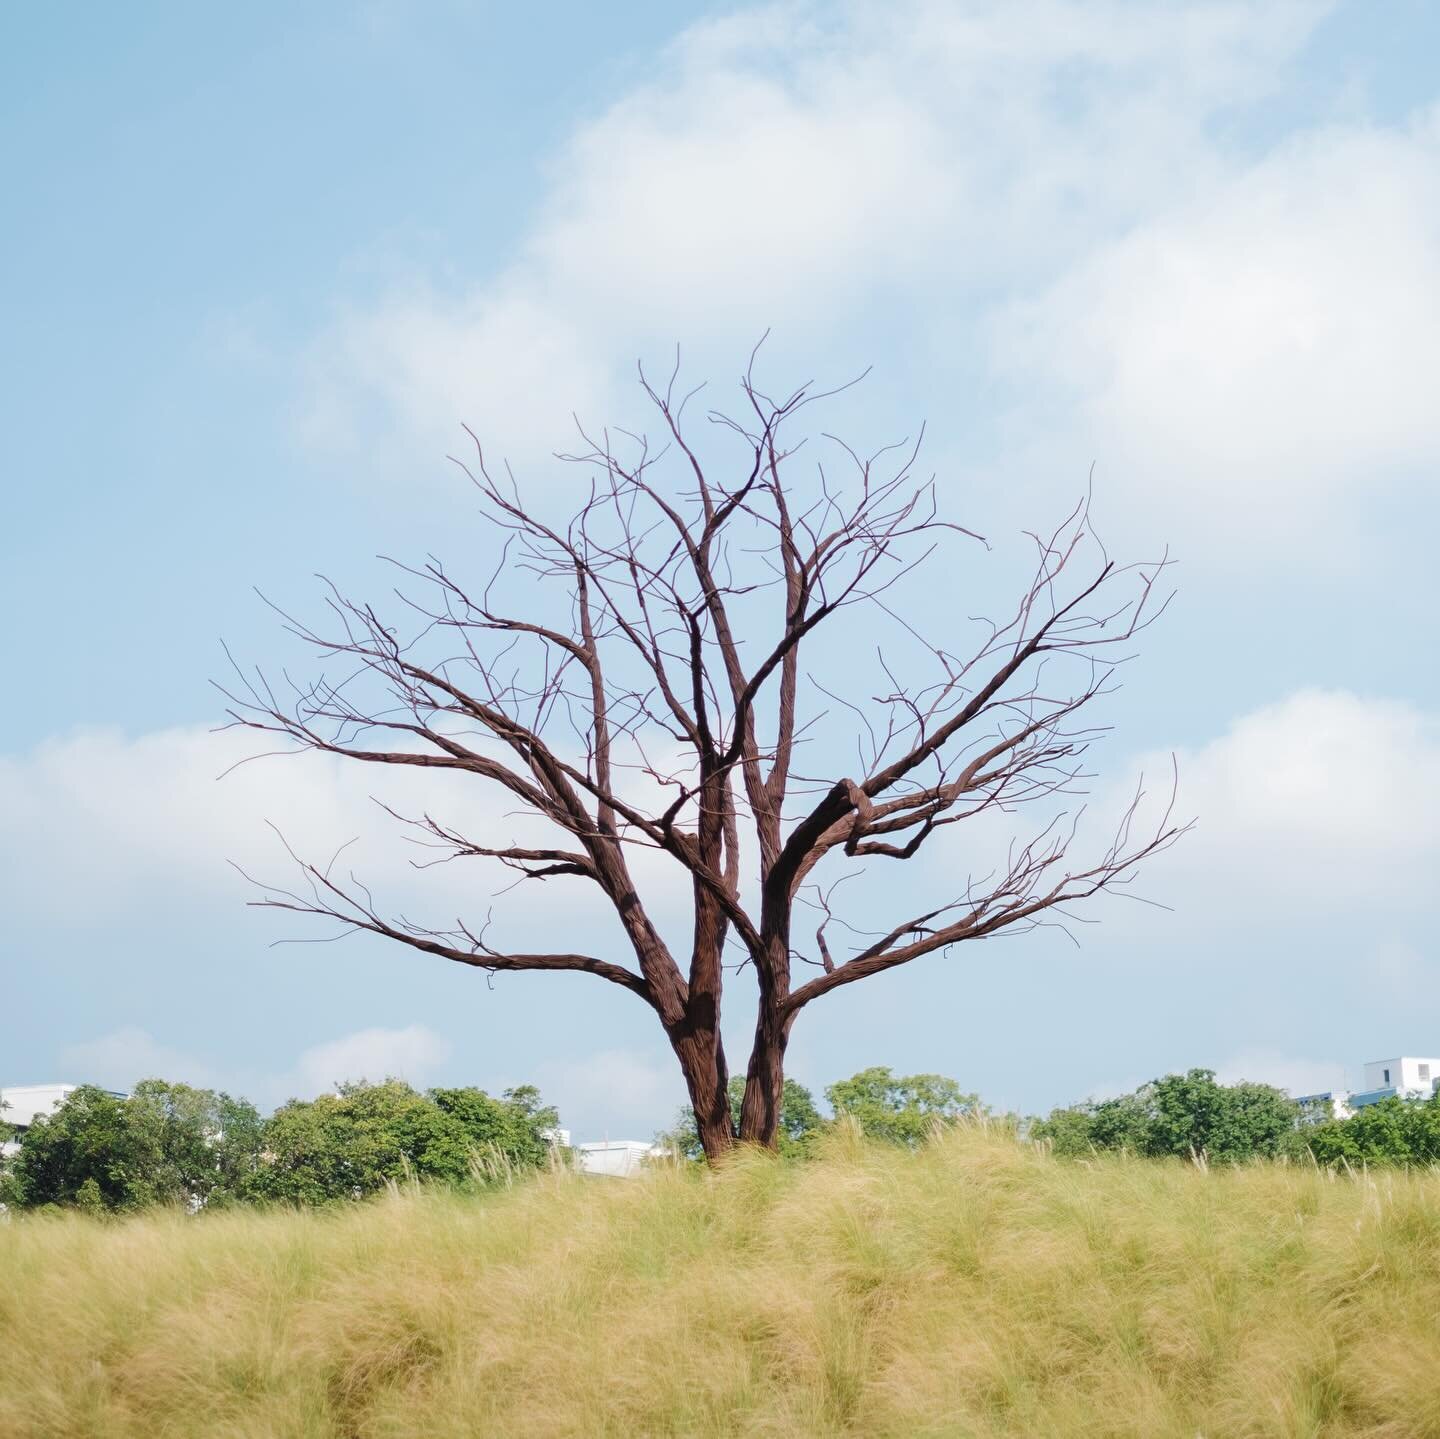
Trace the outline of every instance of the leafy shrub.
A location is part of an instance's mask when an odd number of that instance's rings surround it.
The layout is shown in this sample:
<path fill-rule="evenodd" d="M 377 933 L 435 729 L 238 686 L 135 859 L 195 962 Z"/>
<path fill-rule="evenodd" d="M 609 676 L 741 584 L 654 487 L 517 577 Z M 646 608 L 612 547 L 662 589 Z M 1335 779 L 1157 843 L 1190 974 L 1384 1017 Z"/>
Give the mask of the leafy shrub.
<path fill-rule="evenodd" d="M 477 1088 L 443 1089 L 421 1094 L 402 1081 L 392 1078 L 380 1084 L 356 1083 L 308 1101 L 294 1100 L 278 1109 L 264 1127 L 265 1162 L 257 1168 L 251 1189 L 253 1198 L 307 1204 L 364 1196 L 409 1177 L 461 1186 L 476 1179 L 475 1157 L 498 1152 L 514 1168 L 533 1169 L 545 1163 L 551 1150 L 544 1133 L 559 1122 L 555 1109 L 541 1106 L 538 1091 L 529 1086 L 507 1092 L 499 1101 Z"/>
<path fill-rule="evenodd" d="M 915 1148 L 939 1125 L 945 1125 L 961 1117 L 983 1112 L 978 1095 L 964 1092 L 955 1080 L 935 1074 L 896 1076 L 887 1066 L 870 1067 L 828 1087 L 825 1093 L 837 1117 L 844 1115 L 853 1118 L 868 1137 Z"/>
<path fill-rule="evenodd" d="M 1365 1107 L 1343 1120 L 1332 1120 L 1307 1128 L 1302 1138 L 1318 1162 L 1328 1165 L 1348 1164 L 1431 1165 L 1440 1163 L 1440 1094 L 1426 1100 L 1406 1100 L 1394 1096 Z"/>
<path fill-rule="evenodd" d="M 126 1098 L 89 1085 L 75 1089 L 52 1116 L 39 1118 L 25 1133 L 7 1179 L 7 1197 L 22 1207 L 81 1204 L 94 1210 L 127 1211 L 155 1204 L 220 1205 L 242 1197 L 259 1159 L 262 1123 L 253 1105 L 225 1094 L 157 1080 L 145 1080 Z"/>
<path fill-rule="evenodd" d="M 521 1086 L 498 1100 L 475 1088 L 439 1089 L 423 1095 L 393 1078 L 382 1084 L 354 1084 L 310 1101 L 290 1101 L 265 1121 L 250 1102 L 186 1085 L 146 1079 L 127 1098 L 87 1085 L 70 1093 L 55 1113 L 28 1128 L 4 1179 L 2 1199 L 19 1207 L 70 1206 L 105 1212 L 130 1211 L 158 1204 L 214 1208 L 251 1200 L 311 1204 L 363 1196 L 408 1176 L 461 1186 L 476 1181 L 476 1157 L 498 1156 L 510 1169 L 532 1169 L 546 1163 L 551 1149 L 545 1132 L 558 1124 L 555 1110 L 542 1105 L 537 1089 Z"/>
<path fill-rule="evenodd" d="M 1218 1083 L 1212 1070 L 1196 1069 L 1154 1080 L 1128 1095 L 1059 1109 L 1031 1126 L 1032 1137 L 1048 1140 L 1057 1154 L 1073 1156 L 1099 1150 L 1121 1150 L 1152 1157 L 1204 1155 L 1213 1162 L 1229 1163 L 1293 1152 L 1297 1147 L 1297 1106 L 1283 1092 L 1268 1085 L 1244 1082 L 1229 1086 Z"/>

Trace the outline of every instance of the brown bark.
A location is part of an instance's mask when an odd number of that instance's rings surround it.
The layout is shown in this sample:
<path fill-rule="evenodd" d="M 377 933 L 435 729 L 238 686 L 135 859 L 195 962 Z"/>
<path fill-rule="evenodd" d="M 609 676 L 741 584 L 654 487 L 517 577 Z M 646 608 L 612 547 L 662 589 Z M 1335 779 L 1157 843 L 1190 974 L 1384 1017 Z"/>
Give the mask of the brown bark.
<path fill-rule="evenodd" d="M 746 1078 L 739 1130 L 740 1140 L 772 1148 L 776 1146 L 784 1080 L 784 1059 L 791 1022 L 772 1004 L 761 1003 Z"/>
<path fill-rule="evenodd" d="M 1140 862 L 1179 837 L 1168 811 L 1152 829 L 1136 833 L 1139 793 L 1107 848 L 1076 866 L 1064 811 L 1011 843 L 989 877 L 913 917 L 862 915 L 866 937 L 848 953 L 831 925 L 835 890 L 858 863 L 909 860 L 943 828 L 986 813 L 1061 802 L 1086 776 L 1081 759 L 1099 730 L 1082 719 L 1133 639 L 1158 614 L 1153 588 L 1166 562 L 1120 568 L 1095 544 L 1084 505 L 1037 545 L 1034 576 L 1014 607 L 963 659 L 949 636 L 932 643 L 892 608 L 889 594 L 940 546 L 979 538 L 937 516 L 933 486 L 911 480 L 915 449 L 865 458 L 840 445 L 850 480 L 790 467 L 792 425 L 817 396 L 803 388 L 775 402 L 745 377 L 743 417 L 710 416 L 735 443 L 739 462 L 723 477 L 699 457 L 682 422 L 685 401 L 642 380 L 679 473 L 661 481 L 661 456 L 642 438 L 623 456 L 606 436 L 569 460 L 589 470 L 588 496 L 563 528 L 527 508 L 512 477 L 493 474 L 478 444 L 466 471 L 504 551 L 494 577 L 478 591 L 464 587 L 436 561 L 400 570 L 421 588 L 399 598 L 416 623 L 408 635 L 331 587 L 326 630 L 284 618 L 340 674 L 278 696 L 263 676 L 229 693 L 233 722 L 360 763 L 442 770 L 499 791 L 551 837 L 524 843 L 461 833 L 430 813 L 393 817 L 447 859 L 502 866 L 525 880 L 593 885 L 617 921 L 600 954 L 521 951 L 491 942 L 487 924 L 437 929 L 383 913 L 367 887 L 297 858 L 297 887 L 266 886 L 258 904 L 319 916 L 490 973 L 552 970 L 592 974 L 635 994 L 654 1010 L 684 1074 L 705 1152 L 713 1160 L 740 1140 L 775 1145 L 788 1038 L 801 1009 L 831 990 L 976 938 L 1065 919 L 1067 906 L 1129 882 Z M 851 702 L 810 677 L 801 652 L 819 625 L 864 607 L 924 660 L 903 676 L 881 650 L 880 681 Z M 628 858 L 638 848 L 659 851 L 688 875 L 693 919 L 688 956 L 673 955 L 653 923 Z M 729 1112 L 721 1016 L 726 979 L 753 970 L 757 1013 L 738 1134 Z M 857 716 L 849 773 L 797 776 L 797 741 L 837 714 Z M 793 949 L 797 904 L 821 913 L 813 954 Z M 562 590 L 570 616 L 558 620 L 537 600 L 537 584 Z M 521 615 L 497 609 L 491 590 L 515 579 Z M 663 793 L 656 805 L 634 800 L 636 773 Z M 757 860 L 749 891 L 742 885 L 745 844 Z M 818 696 L 812 713 L 802 713 L 802 677 Z M 795 982 L 796 963 L 817 971 Z"/>
<path fill-rule="evenodd" d="M 698 1031 L 672 1039 L 672 1046 L 684 1075 L 699 1137 L 707 1157 L 713 1160 L 734 1146 L 735 1131 L 728 1101 L 728 1071 L 722 1042 L 717 1028 Z"/>

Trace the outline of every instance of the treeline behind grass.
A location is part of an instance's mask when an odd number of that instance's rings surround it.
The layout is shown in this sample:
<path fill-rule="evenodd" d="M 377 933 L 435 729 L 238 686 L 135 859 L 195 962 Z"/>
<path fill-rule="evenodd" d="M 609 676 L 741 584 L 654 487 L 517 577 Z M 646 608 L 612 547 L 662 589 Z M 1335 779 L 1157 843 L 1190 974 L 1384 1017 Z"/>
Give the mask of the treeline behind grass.
<path fill-rule="evenodd" d="M 350 1084 L 311 1100 L 291 1100 L 265 1119 L 250 1101 L 206 1089 L 154 1079 L 141 1082 L 128 1097 L 85 1085 L 70 1093 L 54 1115 L 37 1120 L 23 1135 L 18 1153 L 0 1173 L 0 1201 L 23 1210 L 57 1205 L 101 1212 L 134 1211 L 157 1205 L 216 1208 L 247 1204 L 313 1205 L 362 1197 L 409 1178 L 460 1187 L 484 1187 L 503 1177 L 550 1163 L 556 1114 L 531 1086 L 508 1090 L 498 1099 L 475 1087 L 437 1088 L 420 1093 L 401 1080 Z"/>
<path fill-rule="evenodd" d="M 353 1083 L 311 1100 L 291 1100 L 266 1119 L 250 1101 L 182 1084 L 147 1079 L 125 1098 L 87 1085 L 70 1094 L 55 1115 L 38 1121 L 25 1133 L 17 1155 L 0 1170 L 0 1202 L 17 1209 L 74 1208 L 96 1212 L 128 1212 L 159 1205 L 214 1209 L 245 1205 L 318 1205 L 366 1197 L 390 1185 L 415 1180 L 457 1189 L 482 1189 L 569 1159 L 555 1142 L 560 1117 L 533 1086 L 517 1087 L 496 1098 L 474 1087 L 417 1090 L 392 1078 L 380 1084 Z M 1154 1080 L 1129 1094 L 1056 1109 L 1042 1119 L 995 1114 L 952 1079 L 934 1074 L 901 1076 L 874 1066 L 825 1088 L 828 1116 L 803 1084 L 785 1081 L 778 1148 L 785 1159 L 809 1159 L 837 1126 L 913 1151 L 938 1130 L 981 1117 L 1066 1160 L 1109 1152 L 1223 1165 L 1259 1160 L 1291 1161 L 1330 1167 L 1440 1165 L 1440 1095 L 1424 1101 L 1389 1098 L 1340 1121 L 1306 1112 L 1279 1089 L 1256 1083 L 1221 1084 L 1210 1070 L 1196 1069 Z M 681 1162 L 699 1162 L 702 1154 L 692 1115 L 684 1109 L 660 1141 Z M 737 1120 L 744 1080 L 730 1085 Z"/>

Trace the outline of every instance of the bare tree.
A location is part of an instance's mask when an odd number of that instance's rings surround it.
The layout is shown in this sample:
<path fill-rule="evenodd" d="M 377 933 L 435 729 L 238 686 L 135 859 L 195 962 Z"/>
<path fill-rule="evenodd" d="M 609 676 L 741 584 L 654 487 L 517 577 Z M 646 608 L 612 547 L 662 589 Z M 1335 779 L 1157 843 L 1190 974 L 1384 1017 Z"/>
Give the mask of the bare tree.
<path fill-rule="evenodd" d="M 961 628 L 941 613 L 901 616 L 895 608 L 919 565 L 949 545 L 975 547 L 979 537 L 938 517 L 933 483 L 912 478 L 919 444 L 863 457 L 827 435 L 844 477 L 797 461 L 796 418 L 823 396 L 806 387 L 775 401 L 759 390 L 747 373 L 740 416 L 707 415 L 734 456 L 719 475 L 686 430 L 687 396 L 641 379 L 665 442 L 605 432 L 565 459 L 585 474 L 578 510 L 558 524 L 525 499 L 508 467 L 496 473 L 477 442 L 465 468 L 504 554 L 489 584 L 468 589 L 436 560 L 410 568 L 396 602 L 410 622 L 404 633 L 330 587 L 325 628 L 285 620 L 337 673 L 279 693 L 262 675 L 227 692 L 233 721 L 356 762 L 456 771 L 501 792 L 551 837 L 526 844 L 459 832 L 432 814 L 394 818 L 450 857 L 484 857 L 534 881 L 580 883 L 598 888 L 625 936 L 618 960 L 595 953 L 516 953 L 490 941 L 488 921 L 435 930 L 386 913 L 361 883 L 297 859 L 305 880 L 293 890 L 266 886 L 260 904 L 307 913 L 484 971 L 584 971 L 630 991 L 654 1010 L 684 1074 L 704 1149 L 713 1160 L 739 1140 L 774 1145 L 788 1036 L 804 1008 L 834 990 L 961 943 L 1058 920 L 1077 902 L 1129 883 L 1139 863 L 1182 832 L 1169 817 L 1137 834 L 1139 793 L 1100 852 L 1073 861 L 1074 816 L 1060 807 L 1085 777 L 1082 757 L 1101 729 L 1083 713 L 1103 692 L 1132 639 L 1163 608 L 1154 587 L 1165 562 L 1118 567 L 1095 541 L 1085 504 L 1036 545 L 1035 570 L 1009 617 L 985 625 L 964 658 L 921 632 Z M 865 861 L 907 861 L 941 830 L 985 813 L 1035 812 L 1029 836 L 1012 839 L 993 870 L 926 908 L 842 943 L 831 928 L 836 882 Z M 885 692 L 856 704 L 801 675 L 821 627 L 862 610 L 921 661 L 913 678 L 880 649 Z M 757 1014 L 738 1133 L 730 1115 L 720 1020 L 726 973 L 753 966 Z M 665 943 L 631 871 L 638 850 L 662 853 L 684 876 L 694 920 L 687 956 Z M 852 714 L 853 767 L 815 777 L 797 766 L 836 715 Z M 508 579 L 526 586 L 517 614 L 494 597 Z M 809 904 L 821 922 L 802 936 L 796 906 Z M 802 689 L 821 707 L 802 719 Z M 557 594 L 550 614 L 537 584 Z"/>

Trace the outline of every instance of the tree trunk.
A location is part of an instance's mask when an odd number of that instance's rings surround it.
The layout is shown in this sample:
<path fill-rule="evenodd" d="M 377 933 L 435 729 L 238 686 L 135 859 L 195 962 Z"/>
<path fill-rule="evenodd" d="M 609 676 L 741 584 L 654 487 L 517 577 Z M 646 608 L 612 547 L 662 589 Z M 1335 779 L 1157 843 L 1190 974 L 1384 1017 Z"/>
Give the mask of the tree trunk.
<path fill-rule="evenodd" d="M 671 1035 L 671 1043 L 685 1077 L 698 1133 L 707 1161 L 712 1162 L 731 1150 L 735 1143 L 735 1130 L 728 1099 L 728 1070 L 718 1028 L 702 1028 Z"/>
<path fill-rule="evenodd" d="M 741 1115 L 739 1136 L 742 1142 L 756 1143 L 772 1149 L 777 1147 L 784 1077 L 784 1059 L 790 1024 L 778 1018 L 778 1005 L 766 1002 L 763 998 L 748 1068 Z"/>

